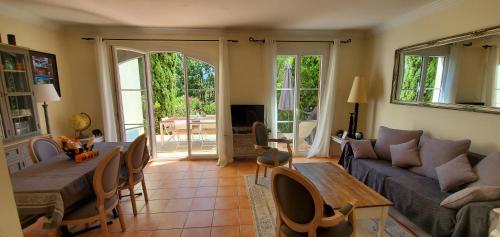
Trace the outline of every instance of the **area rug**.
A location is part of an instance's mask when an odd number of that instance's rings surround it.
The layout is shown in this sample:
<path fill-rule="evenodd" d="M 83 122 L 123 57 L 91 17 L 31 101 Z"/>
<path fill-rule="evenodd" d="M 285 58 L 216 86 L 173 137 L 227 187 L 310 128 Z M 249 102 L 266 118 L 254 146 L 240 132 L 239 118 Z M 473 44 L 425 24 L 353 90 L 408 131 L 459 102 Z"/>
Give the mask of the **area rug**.
<path fill-rule="evenodd" d="M 256 237 L 275 237 L 275 231 L 276 211 L 275 206 L 270 188 L 270 179 L 260 176 L 258 185 L 255 185 L 255 175 L 249 175 L 244 178 L 249 196 L 250 205 L 253 213 L 253 218 L 255 225 L 255 229 Z M 356 231 L 357 236 L 377 236 L 378 226 L 378 219 L 367 219 L 365 220 L 359 220 Z M 398 224 L 392 217 L 388 217 L 385 224 L 385 232 L 386 236 L 395 237 L 409 237 L 414 236 Z"/>

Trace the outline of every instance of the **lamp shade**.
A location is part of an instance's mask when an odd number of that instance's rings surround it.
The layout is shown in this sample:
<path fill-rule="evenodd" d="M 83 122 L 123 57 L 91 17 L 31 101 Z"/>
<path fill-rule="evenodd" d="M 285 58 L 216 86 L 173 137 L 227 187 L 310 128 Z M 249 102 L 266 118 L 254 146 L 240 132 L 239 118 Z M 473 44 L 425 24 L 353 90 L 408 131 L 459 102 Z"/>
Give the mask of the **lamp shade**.
<path fill-rule="evenodd" d="M 37 102 L 45 102 L 58 101 L 61 99 L 60 98 L 57 92 L 52 84 L 35 84 L 34 87 L 34 95 Z"/>
<path fill-rule="evenodd" d="M 366 103 L 367 101 L 367 92 L 366 85 L 364 81 L 361 77 L 357 76 L 354 79 L 350 93 L 347 102 L 352 103 Z"/>

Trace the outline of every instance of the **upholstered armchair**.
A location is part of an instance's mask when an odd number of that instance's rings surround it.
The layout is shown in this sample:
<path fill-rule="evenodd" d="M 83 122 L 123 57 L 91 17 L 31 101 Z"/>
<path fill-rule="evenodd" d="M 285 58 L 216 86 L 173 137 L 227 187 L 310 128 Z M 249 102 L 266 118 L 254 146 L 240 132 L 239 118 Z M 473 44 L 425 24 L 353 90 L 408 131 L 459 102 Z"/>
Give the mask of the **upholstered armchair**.
<path fill-rule="evenodd" d="M 274 139 L 268 138 L 268 131 L 266 127 L 263 123 L 259 122 L 254 122 L 252 129 L 254 141 L 254 146 L 258 154 L 257 159 L 257 165 L 255 181 L 256 185 L 258 182 L 259 169 L 262 165 L 264 168 L 264 177 L 268 176 L 267 175 L 267 167 L 272 168 L 284 165 L 284 164 L 288 163 L 289 167 L 292 168 L 292 158 L 293 156 L 291 146 L 292 141 L 285 139 Z M 286 144 L 288 152 L 281 151 L 276 148 L 269 146 L 269 142 L 274 142 L 279 143 Z"/>
<path fill-rule="evenodd" d="M 328 205 L 324 201 L 315 185 L 298 172 L 294 170 L 283 167 L 274 168 L 272 174 L 271 188 L 277 211 L 276 232 L 276 237 L 329 237 L 333 236 L 338 237 L 347 237 L 353 235 L 354 226 L 353 224 L 354 220 L 353 211 L 355 208 L 355 202 L 348 203 L 340 209 L 335 211 Z"/>

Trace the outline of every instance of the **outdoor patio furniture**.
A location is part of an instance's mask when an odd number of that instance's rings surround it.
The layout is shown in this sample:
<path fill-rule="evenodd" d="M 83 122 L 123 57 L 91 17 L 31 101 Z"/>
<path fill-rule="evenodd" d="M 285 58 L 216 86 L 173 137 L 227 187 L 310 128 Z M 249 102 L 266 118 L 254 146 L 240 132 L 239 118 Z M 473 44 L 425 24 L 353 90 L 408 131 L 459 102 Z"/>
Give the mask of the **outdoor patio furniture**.
<path fill-rule="evenodd" d="M 163 145 L 165 141 L 164 134 L 165 136 L 165 130 L 170 136 L 167 141 L 167 142 L 173 139 L 176 141 L 176 149 L 182 140 L 181 135 L 187 135 L 187 121 L 186 117 L 166 117 L 161 120 L 160 125 L 161 144 Z M 206 141 L 207 135 L 211 134 L 216 132 L 216 115 L 206 115 L 208 116 L 191 117 L 190 121 L 191 135 L 198 135 L 199 140 L 202 140 L 202 147 Z"/>

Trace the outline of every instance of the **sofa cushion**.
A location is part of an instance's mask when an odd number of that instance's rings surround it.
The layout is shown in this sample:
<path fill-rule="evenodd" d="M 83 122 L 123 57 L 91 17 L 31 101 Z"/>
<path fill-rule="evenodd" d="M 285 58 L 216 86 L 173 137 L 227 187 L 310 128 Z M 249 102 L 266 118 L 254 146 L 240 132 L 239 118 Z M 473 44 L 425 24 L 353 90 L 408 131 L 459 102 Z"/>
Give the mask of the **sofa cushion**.
<path fill-rule="evenodd" d="M 479 162 L 474 168 L 475 173 L 478 175 L 479 179 L 475 182 L 470 184 L 468 187 L 485 186 L 483 185 L 490 186 L 500 186 L 500 151 L 495 153 L 491 154 L 486 157 Z"/>
<path fill-rule="evenodd" d="M 378 134 L 374 149 L 379 159 L 391 160 L 390 145 L 399 144 L 407 142 L 414 139 L 418 142 L 423 132 L 422 130 L 403 130 L 393 129 L 382 126 L 378 129 Z"/>
<path fill-rule="evenodd" d="M 442 191 L 446 192 L 477 180 L 478 176 L 474 172 L 469 162 L 467 155 L 462 154 L 457 157 L 440 166 L 436 167 L 436 171 L 438 178 L 439 183 Z"/>
<path fill-rule="evenodd" d="M 372 144 L 370 140 L 350 140 L 349 142 L 352 148 L 354 155 L 354 157 L 359 159 L 360 158 L 377 159 L 377 156 L 374 151 L 373 148 Z"/>
<path fill-rule="evenodd" d="M 435 236 L 449 236 L 453 233 L 457 211 L 452 209 L 441 207 L 440 204 L 449 194 L 441 191 L 439 184 L 435 179 L 417 175 L 415 176 L 408 176 L 388 177 L 385 182 L 384 187 L 386 197 L 394 202 L 394 207 L 413 222 L 425 231 Z"/>
<path fill-rule="evenodd" d="M 437 174 L 435 168 L 453 159 L 461 154 L 467 153 L 470 146 L 471 141 L 467 139 L 468 140 L 456 140 L 458 141 L 435 139 L 429 136 L 425 135 L 421 137 L 419 146 L 420 150 L 420 158 L 423 166 L 413 167 L 409 170 L 411 171 L 424 176 L 432 178 L 437 180 Z"/>
<path fill-rule="evenodd" d="M 413 139 L 410 141 L 405 143 L 394 145 L 390 145 L 390 149 L 392 161 L 392 165 L 397 167 L 401 167 L 406 168 L 404 167 L 420 166 L 421 164 L 418 151 L 418 145 L 417 140 Z"/>
<path fill-rule="evenodd" d="M 384 182 L 387 177 L 396 177 L 403 176 L 416 177 L 420 176 L 409 171 L 408 170 L 396 167 L 393 167 L 389 161 L 383 160 L 357 159 L 352 159 L 351 164 L 351 175 L 367 185 L 379 193 L 384 194 Z"/>

